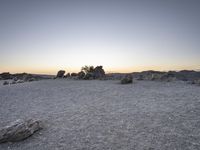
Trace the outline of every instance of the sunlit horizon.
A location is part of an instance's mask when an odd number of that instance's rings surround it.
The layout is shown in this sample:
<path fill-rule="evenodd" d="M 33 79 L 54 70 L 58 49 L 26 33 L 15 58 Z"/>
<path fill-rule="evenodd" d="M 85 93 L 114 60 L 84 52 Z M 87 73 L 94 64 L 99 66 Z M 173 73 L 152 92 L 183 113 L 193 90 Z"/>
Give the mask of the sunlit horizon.
<path fill-rule="evenodd" d="M 16 1 L 8 1 L 2 0 L 0 4 L 0 72 L 9 72 L 14 73 L 23 72 L 49 74 L 56 74 L 57 71 L 62 69 L 68 72 L 78 72 L 85 65 L 91 65 L 95 66 L 100 65 L 104 66 L 105 72 L 119 72 L 123 73 L 150 70 L 166 71 L 171 70 L 200 70 L 200 32 L 199 28 L 200 24 L 200 2 L 196 1 L 185 1 L 183 2 L 178 0 L 170 1 L 153 0 L 149 1 L 141 0 L 136 1 L 124 0 L 111 0 L 93 1 L 89 0 L 81 1 L 82 0 L 72 1 L 68 0 L 52 1 L 45 0 L 41 1 L 37 0 L 31 1 L 22 0 Z"/>
<path fill-rule="evenodd" d="M 200 69 L 197 67 L 179 67 L 181 66 L 174 68 L 169 68 L 163 69 L 165 68 L 157 66 L 138 68 L 140 67 L 126 68 L 127 67 L 119 68 L 111 68 L 104 66 L 103 65 L 103 69 L 104 69 L 106 73 L 126 73 L 139 72 L 152 70 L 157 71 L 174 71 L 189 70 L 200 71 Z M 30 67 L 28 68 L 14 68 L 6 69 L 1 72 L 0 73 L 7 72 L 14 74 L 17 73 L 24 73 L 39 74 L 54 75 L 60 70 L 65 70 L 67 74 L 68 73 L 77 73 L 81 71 L 81 67 L 79 68 L 71 68 L 63 67 L 53 68 L 33 69 Z M 87 65 L 90 66 L 92 65 Z M 83 66 L 85 66 L 84 64 Z"/>

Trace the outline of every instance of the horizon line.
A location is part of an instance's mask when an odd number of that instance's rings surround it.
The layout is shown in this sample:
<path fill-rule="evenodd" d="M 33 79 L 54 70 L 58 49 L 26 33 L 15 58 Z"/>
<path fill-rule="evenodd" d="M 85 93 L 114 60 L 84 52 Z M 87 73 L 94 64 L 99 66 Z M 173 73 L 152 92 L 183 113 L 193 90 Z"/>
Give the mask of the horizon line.
<path fill-rule="evenodd" d="M 132 73 L 140 72 L 149 71 L 155 71 L 164 72 L 175 71 L 177 72 L 186 70 L 184 71 L 195 71 L 199 72 L 200 70 L 200 69 L 173 69 L 161 70 L 157 69 L 159 70 L 153 69 L 145 69 L 147 70 L 143 69 L 145 70 L 135 71 L 125 71 L 127 72 L 123 71 L 105 71 L 106 74 L 110 74 L 114 73 L 118 74 L 117 73 L 121 74 Z M 20 72 L 12 71 L 1 71 L 0 74 L 8 72 L 11 74 L 25 73 L 29 74 L 42 75 L 56 75 L 56 74 L 59 70 L 63 70 L 65 69 L 61 69 L 57 70 L 57 72 L 51 73 L 50 72 L 48 73 L 43 72 L 43 74 L 41 71 L 41 74 L 38 70 L 38 72 L 24 71 L 18 71 Z M 68 73 L 77 73 L 80 71 L 72 71 L 70 72 L 65 72 Z"/>

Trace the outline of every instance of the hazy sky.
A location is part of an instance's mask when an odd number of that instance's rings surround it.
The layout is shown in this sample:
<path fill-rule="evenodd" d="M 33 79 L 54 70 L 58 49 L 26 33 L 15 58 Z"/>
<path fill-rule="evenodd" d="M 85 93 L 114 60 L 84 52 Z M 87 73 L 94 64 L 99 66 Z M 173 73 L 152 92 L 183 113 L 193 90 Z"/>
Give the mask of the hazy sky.
<path fill-rule="evenodd" d="M 50 73 L 54 74 L 58 69 L 64 69 L 68 72 L 79 71 L 82 65 L 103 65 L 107 72 L 127 72 L 154 69 L 157 70 L 200 69 L 200 0 L 0 0 L 0 72 L 8 71 L 13 72 Z"/>

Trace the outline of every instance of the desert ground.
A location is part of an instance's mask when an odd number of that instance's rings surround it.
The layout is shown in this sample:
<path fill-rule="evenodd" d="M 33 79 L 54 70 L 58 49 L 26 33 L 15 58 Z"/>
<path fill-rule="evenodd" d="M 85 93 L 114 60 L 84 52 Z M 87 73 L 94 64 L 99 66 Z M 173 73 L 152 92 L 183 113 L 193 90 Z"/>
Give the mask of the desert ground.
<path fill-rule="evenodd" d="M 136 81 L 132 84 L 122 85 L 116 80 L 109 80 L 105 81 L 95 80 L 77 80 L 59 79 L 53 80 L 44 80 L 3 86 L 1 80 L 0 87 L 0 128 L 18 119 L 23 119 L 36 118 L 42 120 L 43 124 L 43 129 L 37 132 L 32 136 L 20 142 L 0 144 L 0 150 L 200 150 L 200 86 L 193 85 L 180 81 L 169 82 L 151 81 Z"/>

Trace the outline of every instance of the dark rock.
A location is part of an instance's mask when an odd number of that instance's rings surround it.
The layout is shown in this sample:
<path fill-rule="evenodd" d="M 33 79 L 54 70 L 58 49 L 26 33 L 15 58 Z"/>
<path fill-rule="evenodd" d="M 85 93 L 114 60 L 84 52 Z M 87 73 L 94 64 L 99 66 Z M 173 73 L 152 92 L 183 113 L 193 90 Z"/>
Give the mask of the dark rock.
<path fill-rule="evenodd" d="M 9 125 L 4 127 L 5 128 L 0 129 L 0 143 L 7 142 L 15 142 L 20 141 L 27 138 L 33 134 L 35 132 L 41 129 L 42 129 L 41 121 L 37 120 L 30 119 L 25 121 L 26 120 L 23 120 L 19 119 Z"/>
<path fill-rule="evenodd" d="M 9 85 L 9 82 L 8 81 L 4 81 L 3 84 L 4 85 Z"/>
<path fill-rule="evenodd" d="M 121 84 L 129 84 L 133 82 L 133 80 L 132 75 L 126 75 L 125 77 L 121 79 Z"/>
<path fill-rule="evenodd" d="M 19 78 L 15 77 L 14 76 L 13 81 L 17 81 L 18 79 Z"/>
<path fill-rule="evenodd" d="M 65 73 L 65 71 L 64 70 L 60 70 L 60 72 L 59 70 L 56 76 L 56 78 L 63 78 Z"/>

